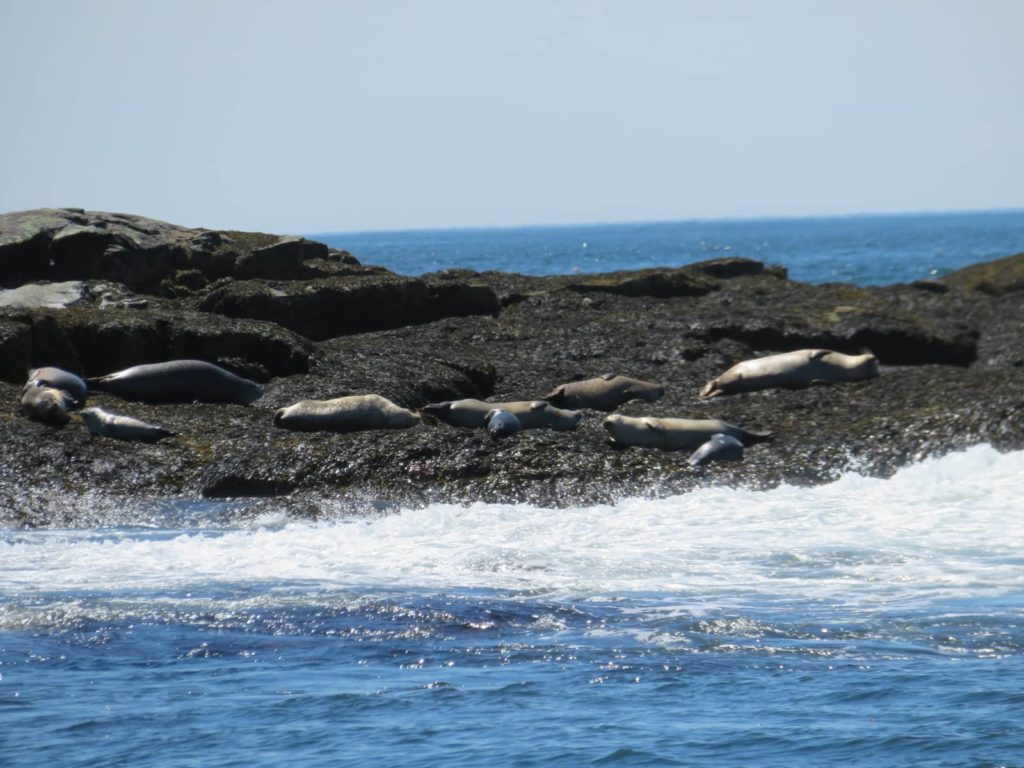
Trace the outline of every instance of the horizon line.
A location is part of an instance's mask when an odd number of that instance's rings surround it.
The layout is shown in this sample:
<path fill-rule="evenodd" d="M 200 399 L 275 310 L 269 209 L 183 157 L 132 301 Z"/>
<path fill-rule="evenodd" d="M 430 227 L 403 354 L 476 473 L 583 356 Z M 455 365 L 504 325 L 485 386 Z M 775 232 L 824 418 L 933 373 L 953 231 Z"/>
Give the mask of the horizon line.
<path fill-rule="evenodd" d="M 734 223 L 764 221 L 785 221 L 872 218 L 926 217 L 933 216 L 976 215 L 1024 213 L 1024 206 L 1000 208 L 913 210 L 882 212 L 865 211 L 845 213 L 791 214 L 756 216 L 716 216 L 670 219 L 633 219 L 531 224 L 443 226 L 431 227 L 392 227 L 345 230 L 302 232 L 301 236 L 311 238 L 320 236 L 420 233 L 462 231 L 466 232 L 505 231 L 573 228 L 584 227 L 607 227 L 694 223 Z"/>

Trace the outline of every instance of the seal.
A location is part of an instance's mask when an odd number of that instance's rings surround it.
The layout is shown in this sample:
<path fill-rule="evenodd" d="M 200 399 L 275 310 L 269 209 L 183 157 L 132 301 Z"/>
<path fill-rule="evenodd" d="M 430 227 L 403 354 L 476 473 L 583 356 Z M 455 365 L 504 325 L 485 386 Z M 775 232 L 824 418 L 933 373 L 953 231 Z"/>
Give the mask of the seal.
<path fill-rule="evenodd" d="M 51 387 L 62 391 L 69 397 L 69 407 L 80 408 L 84 406 L 87 398 L 87 386 L 84 380 L 75 374 L 56 367 L 42 367 L 37 369 L 30 370 L 28 374 L 28 380 L 23 390 L 29 387 Z"/>
<path fill-rule="evenodd" d="M 737 439 L 746 446 L 772 439 L 772 432 L 752 432 L 717 419 L 695 420 L 674 418 L 632 417 L 609 415 L 602 424 L 613 444 L 621 447 L 630 446 L 656 447 L 665 450 L 697 449 L 715 435 L 721 433 Z"/>
<path fill-rule="evenodd" d="M 665 391 L 663 386 L 649 382 L 625 376 L 609 373 L 600 377 L 563 384 L 553 389 L 544 399 L 558 407 L 575 409 L 586 408 L 604 411 L 612 411 L 629 400 L 638 399 L 653 402 L 661 398 Z"/>
<path fill-rule="evenodd" d="M 81 415 L 91 435 L 110 437 L 123 440 L 134 440 L 146 442 L 153 442 L 174 435 L 171 431 L 147 423 L 131 417 L 109 413 L 97 407 L 90 407 L 81 411 Z"/>
<path fill-rule="evenodd" d="M 583 414 L 579 411 L 563 410 L 556 408 L 545 400 L 507 402 L 503 403 L 490 403 L 474 399 L 463 399 L 424 406 L 420 411 L 427 413 L 452 426 L 467 428 L 486 428 L 485 416 L 492 410 L 499 410 L 509 412 L 517 417 L 523 430 L 543 428 L 566 431 L 575 429 L 581 421 Z"/>
<path fill-rule="evenodd" d="M 484 419 L 487 430 L 493 439 L 496 440 L 516 434 L 522 430 L 522 425 L 518 417 L 514 414 L 504 410 L 498 409 L 492 409 L 485 414 Z"/>
<path fill-rule="evenodd" d="M 401 407 L 378 394 L 364 394 L 325 400 L 303 400 L 275 412 L 272 423 L 277 427 L 298 431 L 328 431 L 342 433 L 369 430 L 410 428 L 420 423 L 419 415 Z"/>
<path fill-rule="evenodd" d="M 61 426 L 67 423 L 70 418 L 68 414 L 69 396 L 61 390 L 52 387 L 40 386 L 25 386 L 20 402 L 21 412 L 29 419 L 53 426 Z"/>
<path fill-rule="evenodd" d="M 160 363 L 140 365 L 104 376 L 86 380 L 90 387 L 113 394 L 124 399 L 153 403 L 168 403 L 191 402 L 248 404 L 260 397 L 264 390 L 259 384 L 236 375 L 214 364 L 198 360 L 173 360 Z"/>
<path fill-rule="evenodd" d="M 704 386 L 698 397 L 704 399 L 729 394 L 772 388 L 803 388 L 816 384 L 857 381 L 874 378 L 879 375 L 878 361 L 873 354 L 847 355 L 825 349 L 808 349 L 779 354 L 740 362 Z"/>
<path fill-rule="evenodd" d="M 716 434 L 703 444 L 689 457 L 688 462 L 691 466 L 696 467 L 702 466 L 713 461 L 738 461 L 743 459 L 745 445 L 736 438 L 725 434 Z"/>

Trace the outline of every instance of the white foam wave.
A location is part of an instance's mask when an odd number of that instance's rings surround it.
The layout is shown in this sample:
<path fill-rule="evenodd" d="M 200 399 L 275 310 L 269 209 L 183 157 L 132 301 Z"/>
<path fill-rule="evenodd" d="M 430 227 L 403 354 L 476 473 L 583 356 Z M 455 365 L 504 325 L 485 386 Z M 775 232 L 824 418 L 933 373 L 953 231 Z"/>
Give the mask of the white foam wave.
<path fill-rule="evenodd" d="M 615 504 L 554 510 L 524 505 L 437 505 L 390 515 L 320 524 L 294 523 L 221 531 L 146 533 L 135 531 L 8 531 L 0 537 L 0 594 L 10 596 L 82 590 L 181 590 L 215 585 L 312 583 L 327 589 L 408 588 L 529 590 L 580 598 L 648 593 L 678 595 L 684 603 L 756 593 L 783 599 L 841 601 L 844 605 L 895 603 L 984 594 L 1020 594 L 1024 587 L 1024 510 L 1019 498 L 1019 482 L 1024 473 L 1024 452 L 1003 454 L 981 445 L 964 452 L 922 462 L 885 480 L 850 474 L 829 485 L 812 488 L 781 487 L 767 492 L 713 489 L 658 500 L 628 499 Z"/>

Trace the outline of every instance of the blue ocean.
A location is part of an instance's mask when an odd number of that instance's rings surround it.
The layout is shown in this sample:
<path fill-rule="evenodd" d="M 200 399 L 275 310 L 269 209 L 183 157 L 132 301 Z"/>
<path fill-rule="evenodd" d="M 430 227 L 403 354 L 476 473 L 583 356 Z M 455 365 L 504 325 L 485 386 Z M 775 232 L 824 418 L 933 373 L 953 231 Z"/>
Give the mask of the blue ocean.
<path fill-rule="evenodd" d="M 322 499 L 323 521 L 297 521 L 273 510 L 240 517 L 243 501 L 164 500 L 133 511 L 135 524 L 100 528 L 0 530 L 0 765 L 7 766 L 695 766 L 1024 766 L 1024 455 L 982 445 L 910 466 L 883 480 L 850 472 L 829 485 L 768 490 L 710 489 L 658 499 L 622 497 L 615 504 L 548 509 L 522 504 L 442 505 L 353 516 L 339 499 Z M 447 268 L 497 269 L 540 274 L 678 265 L 720 256 L 744 256 L 786 266 L 795 280 L 873 284 L 929 279 L 974 262 L 1024 251 L 1024 211 L 968 214 L 676 223 L 318 235 L 364 260 L 410 275 Z M 120 505 L 97 490 L 95 505 Z"/>

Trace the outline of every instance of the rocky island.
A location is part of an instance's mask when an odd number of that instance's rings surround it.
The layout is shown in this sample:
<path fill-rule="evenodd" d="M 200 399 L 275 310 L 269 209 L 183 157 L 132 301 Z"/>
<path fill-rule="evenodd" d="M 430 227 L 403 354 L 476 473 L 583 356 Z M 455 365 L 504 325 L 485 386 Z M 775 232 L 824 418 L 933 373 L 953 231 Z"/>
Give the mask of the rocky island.
<path fill-rule="evenodd" d="M 984 442 L 1003 450 L 1024 448 L 1024 254 L 973 266 L 937 280 L 879 287 L 796 283 L 779 267 L 739 257 L 676 268 L 540 277 L 493 272 L 448 271 L 410 277 L 360 263 L 353 255 L 304 238 L 187 228 L 137 216 L 70 209 L 47 209 L 0 215 L 0 434 L 0 522 L 6 526 L 93 525 L 132 519 L 166 499 L 237 499 L 238 515 L 270 510 L 311 517 L 436 502 L 526 502 L 553 507 L 607 501 L 627 495 L 668 495 L 714 484 L 752 488 L 828 482 L 849 469 L 882 476 L 914 461 Z M 456 429 L 425 416 L 416 428 L 349 433 L 293 432 L 273 426 L 274 411 L 298 401 L 376 392 L 408 410 L 450 399 L 532 400 L 561 384 L 611 372 L 659 382 L 666 392 L 658 402 L 633 401 L 617 409 L 623 415 L 713 418 L 774 434 L 774 439 L 749 448 L 743 461 L 691 468 L 684 453 L 612 446 L 602 428 L 603 413 L 588 410 L 575 431 L 530 430 L 496 442 L 484 430 Z M 52 365 L 89 377 L 174 358 L 206 360 L 264 385 L 264 395 L 251 404 L 142 404 L 91 391 L 88 403 L 158 424 L 175 436 L 146 444 L 92 436 L 78 418 L 59 428 L 36 423 L 18 413 L 28 369 Z M 798 390 L 769 390 L 698 400 L 703 385 L 740 360 L 803 348 L 874 353 L 882 369 L 878 379 Z"/>

